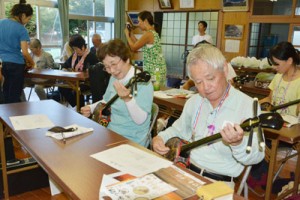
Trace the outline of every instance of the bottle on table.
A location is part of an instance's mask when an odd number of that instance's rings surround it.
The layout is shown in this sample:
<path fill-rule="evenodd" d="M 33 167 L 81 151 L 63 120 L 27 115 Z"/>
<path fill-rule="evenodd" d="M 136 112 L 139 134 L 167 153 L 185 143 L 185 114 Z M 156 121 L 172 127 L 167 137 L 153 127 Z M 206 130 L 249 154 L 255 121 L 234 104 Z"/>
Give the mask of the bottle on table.
<path fill-rule="evenodd" d="M 159 91 L 160 89 L 160 75 L 159 68 L 156 68 L 154 77 L 153 82 L 154 91 Z"/>

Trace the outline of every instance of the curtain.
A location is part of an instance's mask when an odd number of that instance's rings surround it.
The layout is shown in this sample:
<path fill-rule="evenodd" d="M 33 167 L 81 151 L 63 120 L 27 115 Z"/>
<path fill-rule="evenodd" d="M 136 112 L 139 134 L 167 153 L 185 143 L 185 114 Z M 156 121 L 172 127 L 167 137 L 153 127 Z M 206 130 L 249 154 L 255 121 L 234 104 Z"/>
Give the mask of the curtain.
<path fill-rule="evenodd" d="M 160 30 L 157 30 L 158 33 L 161 38 L 161 34 L 163 19 L 163 12 L 154 12 L 154 22 L 158 24 L 158 29 Z"/>
<path fill-rule="evenodd" d="M 64 45 L 69 39 L 69 0 L 58 0 L 58 7 L 60 18 L 62 34 L 62 50 L 64 46 Z"/>
<path fill-rule="evenodd" d="M 125 42 L 126 42 L 126 38 L 124 33 L 125 23 L 126 25 L 125 16 L 125 1 L 123 0 L 115 0 L 115 11 L 114 24 L 114 28 L 115 38 L 119 38 Z"/>
<path fill-rule="evenodd" d="M 4 1 L 2 0 L 0 0 L 0 19 L 6 18 L 5 17 L 5 12 Z"/>

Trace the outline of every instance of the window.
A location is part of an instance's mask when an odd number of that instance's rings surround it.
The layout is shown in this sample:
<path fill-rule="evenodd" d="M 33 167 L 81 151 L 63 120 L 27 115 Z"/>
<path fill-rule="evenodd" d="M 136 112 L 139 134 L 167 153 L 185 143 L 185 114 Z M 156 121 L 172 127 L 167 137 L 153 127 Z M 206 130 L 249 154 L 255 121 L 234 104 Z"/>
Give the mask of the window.
<path fill-rule="evenodd" d="M 253 15 L 291 15 L 292 13 L 292 8 L 293 0 L 279 0 L 275 1 L 265 0 L 254 0 L 253 7 Z"/>
<path fill-rule="evenodd" d="M 91 35 L 98 32 L 102 37 L 103 42 L 111 39 L 114 32 L 113 26 L 114 18 L 114 1 L 108 0 L 70 0 L 69 3 L 70 35 L 76 33 L 82 34 L 89 46 L 91 46 Z M 31 38 L 35 37 L 39 39 L 43 45 L 44 50 L 52 54 L 53 58 L 58 61 L 61 55 L 62 43 L 62 37 L 59 13 L 57 5 L 57 0 L 27 0 L 26 2 L 31 4 L 34 10 L 34 13 L 31 21 L 26 26 L 27 29 Z M 5 13 L 6 17 L 9 17 L 9 12 L 13 5 L 19 2 L 19 0 L 4 0 Z"/>
<path fill-rule="evenodd" d="M 94 33 L 99 33 L 103 42 L 110 40 L 114 34 L 113 24 L 114 20 L 113 18 L 114 14 L 114 1 L 108 0 L 69 0 L 70 12 L 70 20 L 69 22 L 70 34 L 74 34 L 77 33 L 82 35 L 85 39 L 88 45 L 88 46 L 92 46 L 91 37 Z"/>
<path fill-rule="evenodd" d="M 299 29 L 300 25 L 299 26 L 300 4 L 300 0 L 279 0 L 275 1 L 265 0 L 253 0 L 252 9 L 253 7 L 252 14 L 249 18 L 250 26 L 249 37 L 249 41 L 248 56 L 254 56 L 258 58 L 263 58 L 269 55 L 269 49 L 276 44 L 283 41 L 290 41 L 296 48 L 300 49 L 300 43 L 298 39 L 300 35 Z"/>
<path fill-rule="evenodd" d="M 253 23 L 249 26 L 251 27 L 250 36 L 249 51 L 248 55 L 251 57 L 253 56 L 257 58 L 264 58 L 268 56 L 270 48 L 278 43 L 278 42 L 283 41 L 288 41 L 289 24 L 285 24 L 259 23 Z"/>
<path fill-rule="evenodd" d="M 297 0 L 295 11 L 295 15 L 300 15 L 300 0 Z"/>
<path fill-rule="evenodd" d="M 34 11 L 33 16 L 30 22 L 26 26 L 27 29 L 31 38 L 38 38 L 41 42 L 44 50 L 52 54 L 53 58 L 58 61 L 61 53 L 61 45 L 62 39 L 60 23 L 58 10 L 55 6 L 55 1 L 26 1 L 32 5 Z M 10 16 L 9 12 L 14 4 L 18 3 L 17 1 L 15 2 L 7 1 L 9 2 L 4 2 L 5 8 L 5 13 L 6 17 Z"/>
<path fill-rule="evenodd" d="M 38 12 L 36 16 L 38 16 L 40 20 L 38 21 L 40 25 L 36 26 L 39 27 L 39 31 L 37 33 L 36 37 L 40 39 L 40 40 L 43 45 L 44 50 L 48 52 L 52 55 L 55 60 L 57 60 L 60 58 L 61 52 L 62 36 L 60 22 L 59 13 L 57 8 L 45 7 L 37 7 Z"/>
<path fill-rule="evenodd" d="M 161 41 L 165 58 L 166 58 L 167 66 L 168 77 L 183 78 L 187 75 L 185 67 L 185 50 L 193 48 L 192 41 L 192 37 L 198 33 L 198 21 L 202 20 L 207 22 L 208 26 L 206 30 L 206 33 L 212 36 L 214 44 L 216 44 L 217 31 L 218 21 L 218 12 L 212 12 L 167 12 L 163 13 L 162 29 L 161 36 Z"/>
<path fill-rule="evenodd" d="M 94 16 L 93 5 L 93 0 L 69 0 L 69 12 L 70 14 L 79 15 Z"/>
<path fill-rule="evenodd" d="M 294 44 L 294 47 L 298 49 L 300 52 L 300 24 L 296 25 L 292 25 L 293 29 L 292 36 L 292 41 L 291 39 L 293 46 Z"/>

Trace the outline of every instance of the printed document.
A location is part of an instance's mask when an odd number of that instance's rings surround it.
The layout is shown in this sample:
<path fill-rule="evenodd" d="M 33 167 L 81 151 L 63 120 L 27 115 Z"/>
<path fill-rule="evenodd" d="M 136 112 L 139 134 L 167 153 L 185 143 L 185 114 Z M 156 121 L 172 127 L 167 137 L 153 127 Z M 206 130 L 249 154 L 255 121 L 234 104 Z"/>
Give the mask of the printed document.
<path fill-rule="evenodd" d="M 46 128 L 54 126 L 53 122 L 51 122 L 49 118 L 45 115 L 41 114 L 36 114 L 34 115 L 29 115 L 17 116 L 9 117 L 10 120 L 13 126 L 16 131 L 23 130 L 35 129 L 42 128 Z"/>
<path fill-rule="evenodd" d="M 127 144 L 124 144 L 119 146 L 97 153 L 90 156 L 118 170 L 132 175 L 138 177 L 151 173 L 160 169 L 168 167 L 172 165 L 172 162 L 150 153 Z"/>

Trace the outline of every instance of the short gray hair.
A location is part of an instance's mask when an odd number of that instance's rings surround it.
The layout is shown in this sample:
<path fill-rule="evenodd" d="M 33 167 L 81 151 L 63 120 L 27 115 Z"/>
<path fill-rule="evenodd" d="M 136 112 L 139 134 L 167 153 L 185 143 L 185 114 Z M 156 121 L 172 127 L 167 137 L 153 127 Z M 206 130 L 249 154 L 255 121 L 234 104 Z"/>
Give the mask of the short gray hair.
<path fill-rule="evenodd" d="M 101 37 L 98 33 L 94 33 L 96 34 L 93 34 L 92 38 L 99 39 L 101 42 Z"/>
<path fill-rule="evenodd" d="M 200 60 L 207 63 L 210 66 L 221 71 L 224 71 L 224 63 L 226 63 L 226 60 L 224 56 L 220 50 L 216 47 L 210 44 L 202 44 L 192 50 L 189 54 L 187 58 L 187 62 L 188 74 L 190 77 L 190 69 L 189 71 L 190 66 L 194 65 Z"/>
<path fill-rule="evenodd" d="M 30 40 L 30 47 L 33 48 L 42 48 L 42 45 L 39 39 L 34 38 Z"/>

